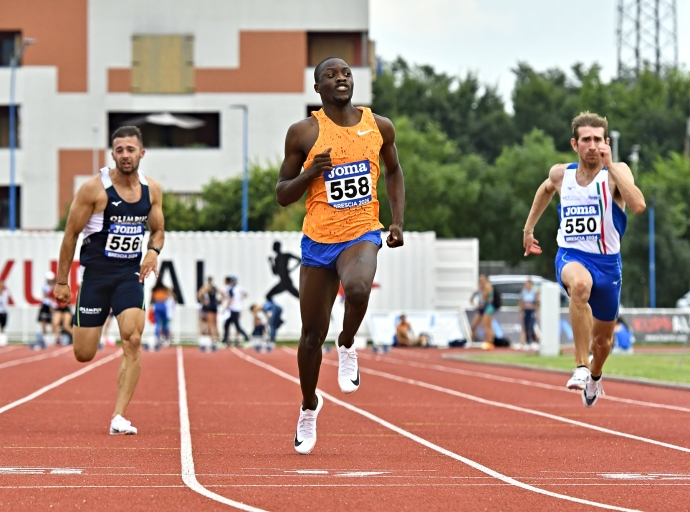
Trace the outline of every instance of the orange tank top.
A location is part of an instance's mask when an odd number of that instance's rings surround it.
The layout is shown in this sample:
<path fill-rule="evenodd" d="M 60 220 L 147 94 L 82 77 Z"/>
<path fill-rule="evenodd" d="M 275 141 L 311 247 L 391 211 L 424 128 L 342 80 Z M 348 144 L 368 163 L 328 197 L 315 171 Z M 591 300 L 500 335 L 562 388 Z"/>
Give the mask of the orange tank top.
<path fill-rule="evenodd" d="M 356 126 L 344 127 L 337 125 L 325 115 L 323 109 L 311 113 L 319 122 L 319 135 L 304 164 L 304 170 L 310 168 L 316 155 L 331 147 L 332 170 L 313 180 L 309 188 L 306 203 L 307 212 L 303 225 L 303 233 L 314 241 L 322 243 L 337 243 L 353 240 L 366 233 L 383 227 L 379 220 L 379 203 L 377 199 L 376 186 L 380 174 L 379 157 L 383 140 L 371 110 L 365 107 L 356 107 L 363 112 L 361 120 Z"/>

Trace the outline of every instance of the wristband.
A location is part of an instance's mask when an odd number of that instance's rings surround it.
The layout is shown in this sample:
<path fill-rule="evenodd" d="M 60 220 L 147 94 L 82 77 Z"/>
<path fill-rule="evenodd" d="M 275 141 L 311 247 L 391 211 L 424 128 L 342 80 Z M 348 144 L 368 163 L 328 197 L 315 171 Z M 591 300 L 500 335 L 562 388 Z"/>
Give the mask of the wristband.
<path fill-rule="evenodd" d="M 66 282 L 62 283 L 60 282 L 56 282 L 56 286 L 57 285 L 67 286 L 69 284 Z"/>
<path fill-rule="evenodd" d="M 154 250 L 159 256 L 160 254 L 160 249 L 156 247 L 152 246 L 147 248 L 149 249 L 147 250 Z"/>

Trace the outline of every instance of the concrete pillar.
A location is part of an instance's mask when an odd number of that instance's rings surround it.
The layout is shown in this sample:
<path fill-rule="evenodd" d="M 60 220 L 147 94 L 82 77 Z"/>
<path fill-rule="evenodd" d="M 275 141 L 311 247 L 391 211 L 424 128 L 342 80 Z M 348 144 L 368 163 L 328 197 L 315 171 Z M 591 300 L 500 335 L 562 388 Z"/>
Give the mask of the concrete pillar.
<path fill-rule="evenodd" d="M 560 337 L 559 333 L 560 319 L 560 286 L 556 283 L 543 283 L 541 287 L 540 296 L 540 327 L 541 331 L 540 350 L 540 355 L 545 356 L 556 356 L 560 354 Z"/>

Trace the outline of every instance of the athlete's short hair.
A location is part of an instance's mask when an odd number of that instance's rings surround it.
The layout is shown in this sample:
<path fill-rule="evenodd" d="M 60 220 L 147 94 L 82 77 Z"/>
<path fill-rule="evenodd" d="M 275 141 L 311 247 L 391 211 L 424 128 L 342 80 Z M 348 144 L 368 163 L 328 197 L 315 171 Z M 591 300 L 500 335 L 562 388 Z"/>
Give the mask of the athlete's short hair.
<path fill-rule="evenodd" d="M 116 138 L 135 136 L 138 140 L 143 149 L 143 139 L 142 134 L 140 130 L 137 126 L 121 126 L 114 131 L 111 136 L 111 146 Z"/>
<path fill-rule="evenodd" d="M 339 57 L 335 56 L 329 56 L 321 61 L 317 64 L 314 71 L 314 75 L 315 83 L 318 83 L 324 68 L 327 61 L 334 59 L 342 60 L 344 60 Z"/>
<path fill-rule="evenodd" d="M 604 128 L 604 138 L 608 138 L 608 122 L 606 117 L 601 117 L 595 113 L 591 113 L 588 111 L 584 111 L 574 118 L 572 122 L 572 130 L 573 138 L 577 141 L 579 138 L 579 128 L 587 126 L 597 128 Z"/>

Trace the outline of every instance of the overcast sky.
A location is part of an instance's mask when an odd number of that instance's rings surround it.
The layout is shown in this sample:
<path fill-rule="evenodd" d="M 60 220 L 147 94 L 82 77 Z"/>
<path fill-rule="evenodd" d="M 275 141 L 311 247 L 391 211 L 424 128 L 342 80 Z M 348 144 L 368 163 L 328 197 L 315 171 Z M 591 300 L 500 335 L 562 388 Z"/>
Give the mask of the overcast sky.
<path fill-rule="evenodd" d="M 538 70 L 554 67 L 569 69 L 576 62 L 591 64 L 597 61 L 603 68 L 605 80 L 615 75 L 617 68 L 617 50 L 616 33 L 618 0 L 582 0 L 578 2 L 558 0 L 370 0 L 370 36 L 376 43 L 376 53 L 388 61 L 400 55 L 411 63 L 430 64 L 438 70 L 455 75 L 472 71 L 477 73 L 483 83 L 497 84 L 507 102 L 515 80 L 511 69 L 520 61 L 525 61 Z M 690 61 L 690 0 L 677 0 L 679 60 L 686 70 Z"/>

